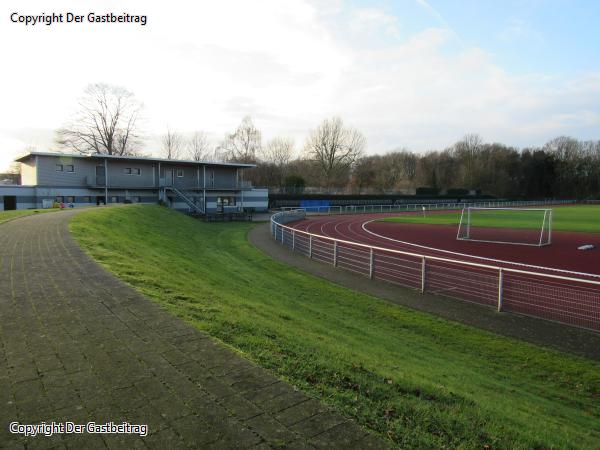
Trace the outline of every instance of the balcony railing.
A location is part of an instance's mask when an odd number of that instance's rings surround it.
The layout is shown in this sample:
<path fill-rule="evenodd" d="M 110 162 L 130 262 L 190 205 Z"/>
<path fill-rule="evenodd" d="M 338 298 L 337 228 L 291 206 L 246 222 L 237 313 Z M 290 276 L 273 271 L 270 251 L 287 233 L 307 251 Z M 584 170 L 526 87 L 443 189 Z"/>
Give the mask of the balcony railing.
<path fill-rule="evenodd" d="M 203 185 L 201 180 L 200 186 L 183 183 L 178 183 L 176 179 L 174 184 L 172 180 L 163 177 L 159 179 L 158 187 L 162 188 L 169 187 L 174 187 L 189 190 L 215 189 L 232 190 L 249 190 L 253 188 L 251 181 L 241 181 L 234 183 L 219 180 L 213 181 L 207 180 L 206 186 Z M 106 180 L 105 176 L 85 176 L 85 184 L 89 187 L 105 187 Z M 156 186 L 148 185 L 137 185 L 133 182 L 126 185 L 111 184 L 109 177 L 108 187 L 119 188 L 119 187 L 130 188 L 156 188 Z"/>

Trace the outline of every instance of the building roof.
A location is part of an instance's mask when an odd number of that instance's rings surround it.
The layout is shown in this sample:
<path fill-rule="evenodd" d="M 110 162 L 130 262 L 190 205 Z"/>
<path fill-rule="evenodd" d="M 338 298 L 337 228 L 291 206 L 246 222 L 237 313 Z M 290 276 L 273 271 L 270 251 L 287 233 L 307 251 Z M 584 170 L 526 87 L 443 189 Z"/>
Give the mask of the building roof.
<path fill-rule="evenodd" d="M 16 159 L 17 162 L 22 162 L 33 156 L 58 156 L 85 159 L 89 158 L 104 159 L 110 159 L 126 161 L 136 161 L 161 162 L 175 164 L 196 164 L 231 167 L 244 168 L 249 168 L 256 167 L 256 164 L 234 163 L 186 160 L 180 160 L 159 158 L 138 156 L 120 156 L 116 155 L 94 154 L 89 155 L 81 154 L 50 152 L 44 152 L 34 151 L 28 153 L 25 155 Z"/>

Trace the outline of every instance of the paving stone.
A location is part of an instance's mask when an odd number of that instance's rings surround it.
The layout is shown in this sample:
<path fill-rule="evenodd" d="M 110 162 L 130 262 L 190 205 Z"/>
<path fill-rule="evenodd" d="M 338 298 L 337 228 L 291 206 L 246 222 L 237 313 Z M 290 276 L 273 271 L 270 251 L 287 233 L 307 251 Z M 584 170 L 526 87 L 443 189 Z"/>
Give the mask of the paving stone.
<path fill-rule="evenodd" d="M 147 446 L 151 449 L 163 450 L 166 449 L 184 449 L 189 448 L 184 443 L 180 436 L 172 429 L 168 427 L 168 429 L 161 430 L 148 436 L 143 439 Z"/>
<path fill-rule="evenodd" d="M 366 432 L 359 429 L 351 422 L 345 421 L 318 434 L 313 437 L 310 442 L 318 448 L 331 448 L 337 445 L 338 446 L 348 448 L 361 448 L 363 447 L 356 444 L 366 437 Z M 310 422 L 312 419 L 306 421 L 299 424 L 298 425 Z M 323 427 L 316 427 L 317 430 Z"/>
<path fill-rule="evenodd" d="M 147 400 L 157 399 L 168 395 L 168 389 L 164 385 L 158 378 L 154 377 L 149 377 L 138 381 L 134 383 L 136 387 Z"/>
<path fill-rule="evenodd" d="M 312 399 L 297 404 L 289 408 L 283 410 L 276 414 L 274 417 L 286 426 L 291 426 L 299 422 L 307 419 L 321 413 L 321 412 L 325 411 L 325 407 L 316 400 Z"/>
<path fill-rule="evenodd" d="M 200 448 L 217 441 L 222 438 L 221 430 L 204 422 L 197 415 L 189 415 L 173 422 L 173 426 L 186 444 L 193 448 Z"/>
<path fill-rule="evenodd" d="M 18 419 L 22 424 L 48 421 L 84 423 L 128 422 L 149 425 L 149 436 L 81 434 L 28 439 L 10 434 L 4 426 L 0 426 L 0 448 L 65 448 L 73 449 L 138 448 L 314 448 L 308 441 L 312 438 L 315 445 L 337 448 L 346 444 L 377 448 L 378 441 L 350 422 L 339 424 L 340 418 L 271 374 L 168 312 L 104 270 L 79 248 L 68 232 L 68 221 L 77 211 L 27 217 L 0 224 L 0 264 L 12 271 L 0 270 L 0 291 L 9 295 L 0 296 L 0 316 L 4 318 L 0 323 L 0 424 Z"/>
<path fill-rule="evenodd" d="M 244 398 L 240 395 L 232 395 L 224 398 L 220 400 L 221 405 L 225 407 L 228 411 L 235 415 L 238 419 L 245 420 L 257 416 L 263 413 L 263 410 L 260 409 L 252 403 Z"/>
<path fill-rule="evenodd" d="M 275 397 L 260 402 L 261 407 L 268 411 L 273 413 L 277 413 L 305 402 L 306 402 L 310 399 L 300 392 L 290 390 L 290 391 Z"/>
<path fill-rule="evenodd" d="M 285 447 L 286 444 L 299 439 L 299 435 L 288 428 L 268 415 L 263 414 L 246 421 L 246 424 L 270 444 L 274 446 Z"/>
<path fill-rule="evenodd" d="M 233 389 L 232 389 L 230 385 L 218 379 L 213 377 L 209 377 L 199 383 L 201 387 L 214 396 L 218 398 L 224 398 L 228 396 L 234 395 L 239 392 Z"/>
<path fill-rule="evenodd" d="M 152 407 L 159 411 L 162 416 L 163 417 L 170 422 L 181 417 L 191 414 L 191 410 L 184 404 L 184 402 L 172 396 L 168 396 L 153 400 L 150 403 Z"/>

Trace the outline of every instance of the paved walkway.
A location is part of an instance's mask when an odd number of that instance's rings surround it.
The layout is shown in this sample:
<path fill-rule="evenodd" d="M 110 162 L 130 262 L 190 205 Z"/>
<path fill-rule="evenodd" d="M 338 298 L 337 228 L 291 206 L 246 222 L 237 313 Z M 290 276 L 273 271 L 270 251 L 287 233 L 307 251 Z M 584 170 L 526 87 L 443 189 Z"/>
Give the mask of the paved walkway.
<path fill-rule="evenodd" d="M 382 442 L 363 431 L 355 424 L 284 383 L 170 314 L 108 273 L 84 254 L 71 238 L 67 228 L 68 221 L 76 210 L 26 217 L 0 225 L 0 448 L 7 448 L 287 448 L 384 448 Z M 24 424 L 70 422 L 78 424 L 115 422 L 148 425 L 148 435 L 90 434 L 40 436 L 25 438 L 9 433 L 9 422 Z"/>

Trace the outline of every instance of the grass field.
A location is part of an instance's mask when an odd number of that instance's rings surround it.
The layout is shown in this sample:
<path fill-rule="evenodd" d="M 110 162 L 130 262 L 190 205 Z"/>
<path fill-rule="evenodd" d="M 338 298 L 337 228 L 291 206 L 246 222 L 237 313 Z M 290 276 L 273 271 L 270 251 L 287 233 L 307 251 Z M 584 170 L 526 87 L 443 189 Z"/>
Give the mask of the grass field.
<path fill-rule="evenodd" d="M 43 213 L 59 211 L 61 210 L 57 208 L 49 209 L 32 209 L 18 210 L 4 211 L 0 211 L 0 223 L 20 217 L 26 216 L 39 213 Z"/>
<path fill-rule="evenodd" d="M 253 247 L 247 240 L 247 232 L 255 225 L 246 223 L 206 224 L 165 208 L 139 205 L 129 207 L 94 210 L 76 216 L 70 226 L 79 243 L 106 268 L 177 315 L 229 345 L 301 389 L 316 396 L 402 448 L 522 448 L 597 448 L 600 437 L 600 363 L 559 353 L 413 311 L 327 282 L 276 262 Z"/>
<path fill-rule="evenodd" d="M 559 231 L 590 232 L 600 233 L 600 205 L 583 205 L 579 206 L 553 207 L 553 214 L 552 231 Z M 541 229 L 543 218 L 543 213 L 537 212 L 524 212 L 514 213 L 506 211 L 478 211 L 472 215 L 473 225 L 483 227 L 535 229 Z M 461 211 L 446 213 L 428 212 L 425 216 L 421 214 L 401 216 L 381 219 L 381 221 L 412 223 L 419 223 L 443 225 L 458 225 L 460 221 Z"/>

